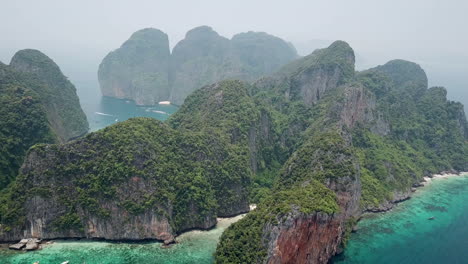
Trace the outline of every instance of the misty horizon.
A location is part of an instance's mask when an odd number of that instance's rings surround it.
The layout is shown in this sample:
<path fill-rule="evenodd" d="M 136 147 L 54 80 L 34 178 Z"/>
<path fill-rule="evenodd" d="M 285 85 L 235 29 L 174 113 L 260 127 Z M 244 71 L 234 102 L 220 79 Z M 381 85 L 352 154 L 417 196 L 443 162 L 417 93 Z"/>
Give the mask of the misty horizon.
<path fill-rule="evenodd" d="M 0 61 L 7 64 L 16 51 L 28 48 L 37 49 L 50 56 L 77 87 L 78 91 L 83 90 L 82 83 L 97 83 L 97 71 L 99 64 L 108 53 L 116 49 L 136 31 L 145 28 L 156 28 L 168 34 L 171 50 L 184 36 L 187 31 L 197 26 L 206 25 L 211 27 L 222 36 L 229 38 L 238 33 L 250 31 L 265 32 L 291 42 L 301 56 L 307 55 L 317 48 L 324 48 L 336 40 L 347 41 L 356 53 L 356 70 L 362 70 L 384 64 L 392 59 L 403 59 L 419 63 L 427 73 L 430 86 L 443 86 L 448 88 L 448 98 L 468 104 L 468 94 L 466 90 L 468 83 L 468 37 L 458 31 L 459 26 L 468 24 L 468 20 L 463 13 L 468 7 L 468 3 L 455 0 L 442 3 L 435 1 L 396 1 L 381 3 L 365 0 L 358 5 L 342 1 L 327 2 L 323 1 L 297 1 L 288 5 L 266 1 L 226 3 L 207 1 L 200 3 L 185 3 L 174 1 L 170 3 L 145 1 L 136 4 L 124 1 L 83 1 L 72 3 L 50 0 L 38 2 L 27 1 L 4 3 L 1 13 L 5 20 L 16 22 L 0 24 L 0 32 L 5 36 L 0 53 Z"/>

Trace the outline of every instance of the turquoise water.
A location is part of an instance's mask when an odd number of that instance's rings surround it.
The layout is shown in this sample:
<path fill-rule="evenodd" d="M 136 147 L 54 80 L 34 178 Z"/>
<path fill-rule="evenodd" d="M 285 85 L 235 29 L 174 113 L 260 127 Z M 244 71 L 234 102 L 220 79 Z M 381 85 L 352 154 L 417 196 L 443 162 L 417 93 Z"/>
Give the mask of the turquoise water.
<path fill-rule="evenodd" d="M 420 188 L 414 195 L 412 199 L 400 204 L 392 211 L 380 214 L 373 214 L 358 223 L 358 232 L 353 234 L 343 255 L 336 259 L 335 263 L 359 264 L 372 263 L 402 263 L 468 263 L 468 175 L 465 176 L 437 179 L 424 188 Z M 434 215 L 435 220 L 427 220 Z"/>
<path fill-rule="evenodd" d="M 83 103 L 83 108 L 87 116 L 90 127 L 90 131 L 95 131 L 118 122 L 126 120 L 133 117 L 150 117 L 164 121 L 172 114 L 177 111 L 178 107 L 171 105 L 139 106 L 136 106 L 133 101 L 116 99 L 108 97 L 100 97 L 99 103 L 95 104 L 91 104 Z"/>
<path fill-rule="evenodd" d="M 334 263 L 468 263 L 468 176 L 463 176 L 436 180 L 426 187 L 419 189 L 410 200 L 400 204 L 397 208 L 387 213 L 370 215 L 358 223 L 359 231 L 352 235 L 344 254 L 334 259 Z M 215 229 L 208 231 L 195 231 L 184 234 L 177 239 L 181 242 L 167 249 L 161 249 L 161 243 L 118 243 L 87 241 L 57 241 L 41 250 L 32 252 L 20 252 L 0 248 L 0 264 L 20 264 L 40 261 L 40 264 L 57 263 L 68 261 L 72 264 L 77 263 L 114 263 L 210 263 L 220 235 L 228 225 L 241 217 L 222 220 Z M 161 105 L 149 107 L 139 107 L 130 101 L 101 97 L 99 87 L 94 83 L 76 84 L 82 107 L 88 118 L 90 130 L 94 131 L 115 123 L 133 117 L 142 116 L 165 120 L 178 109 L 174 106 Z M 434 215 L 435 220 L 427 220 Z"/>
<path fill-rule="evenodd" d="M 379 214 L 371 214 L 358 223 L 358 232 L 353 234 L 343 255 L 335 259 L 334 263 L 385 263 L 468 263 L 468 202 L 468 175 L 435 180 L 427 186 L 419 189 L 410 200 L 400 204 L 390 212 Z M 234 218 L 221 220 L 215 229 L 208 231 L 194 231 L 186 233 L 177 239 L 181 242 L 167 249 L 161 249 L 161 243 L 118 243 L 83 241 L 57 241 L 41 250 L 32 252 L 19 252 L 6 249 L 0 249 L 0 263 L 10 264 L 31 263 L 39 260 L 41 264 L 56 263 L 61 263 L 68 260 L 70 264 L 79 263 L 93 264 L 98 263 L 117 263 L 211 263 L 218 239 L 225 228 L 243 216 L 239 216 Z M 435 220 L 427 220 L 434 215 Z"/>
<path fill-rule="evenodd" d="M 123 100 L 102 96 L 96 81 L 80 82 L 76 82 L 77 92 L 80 99 L 80 104 L 88 119 L 91 132 L 95 131 L 118 122 L 126 120 L 133 117 L 151 117 L 162 121 L 167 119 L 172 114 L 177 111 L 178 107 L 171 105 L 138 106 L 132 101 L 128 100 Z"/>
<path fill-rule="evenodd" d="M 47 245 L 41 250 L 30 252 L 21 252 L 4 249 L 0 249 L 0 263 L 5 264 L 31 264 L 38 261 L 42 264 L 59 264 L 67 260 L 71 264 L 79 263 L 94 264 L 98 264 L 156 263 L 168 264 L 197 263 L 209 263 L 213 262 L 213 254 L 216 248 L 217 241 L 224 230 L 232 223 L 244 216 L 237 216 L 237 217 L 221 220 L 214 229 L 207 231 L 194 231 L 188 232 L 178 237 L 179 243 L 169 248 L 161 248 L 162 244 L 157 242 L 147 243 L 117 243 L 85 241 L 57 241 L 53 244 Z"/>

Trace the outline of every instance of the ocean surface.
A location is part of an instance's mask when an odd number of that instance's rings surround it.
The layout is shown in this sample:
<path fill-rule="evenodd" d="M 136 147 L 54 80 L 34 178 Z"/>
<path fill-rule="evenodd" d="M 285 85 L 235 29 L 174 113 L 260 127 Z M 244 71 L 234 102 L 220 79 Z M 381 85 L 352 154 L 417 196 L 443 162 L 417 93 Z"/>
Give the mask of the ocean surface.
<path fill-rule="evenodd" d="M 425 187 L 417 190 L 412 199 L 399 204 L 396 208 L 389 212 L 377 214 L 373 214 L 358 223 L 358 232 L 353 234 L 343 255 L 335 259 L 335 263 L 359 264 L 374 263 L 410 264 L 419 263 L 468 263 L 468 175 L 445 178 L 435 180 Z M 434 217 L 433 221 L 428 219 Z"/>
<path fill-rule="evenodd" d="M 151 117 L 163 121 L 167 119 L 172 114 L 177 111 L 178 107 L 173 105 L 138 106 L 131 100 L 124 100 L 101 96 L 99 86 L 94 82 L 76 82 L 77 92 L 80 99 L 81 106 L 87 117 L 91 132 L 98 130 L 118 122 L 126 120 L 133 117 Z"/>

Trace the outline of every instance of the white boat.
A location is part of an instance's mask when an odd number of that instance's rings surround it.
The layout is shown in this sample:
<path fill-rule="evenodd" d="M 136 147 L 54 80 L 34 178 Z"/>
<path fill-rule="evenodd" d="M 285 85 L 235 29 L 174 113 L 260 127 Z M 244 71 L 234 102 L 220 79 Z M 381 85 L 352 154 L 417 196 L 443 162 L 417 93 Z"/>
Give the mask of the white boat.
<path fill-rule="evenodd" d="M 106 116 L 114 116 L 109 114 L 99 112 L 95 112 L 95 114 Z"/>
<path fill-rule="evenodd" d="M 169 105 L 172 103 L 169 101 L 161 101 L 157 104 L 164 105 Z"/>

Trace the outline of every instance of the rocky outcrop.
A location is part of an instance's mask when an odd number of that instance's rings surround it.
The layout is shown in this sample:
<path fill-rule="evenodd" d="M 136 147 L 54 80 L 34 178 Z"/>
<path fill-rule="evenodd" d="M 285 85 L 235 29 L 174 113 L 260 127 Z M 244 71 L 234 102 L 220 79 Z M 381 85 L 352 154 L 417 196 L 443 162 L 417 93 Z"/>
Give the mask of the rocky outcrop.
<path fill-rule="evenodd" d="M 217 210 L 222 215 L 230 215 L 238 213 L 237 206 L 244 212 L 249 209 L 242 209 L 243 204 L 247 202 L 244 196 L 234 194 L 238 188 L 241 194 L 247 188 L 234 181 L 229 181 L 227 177 L 240 177 L 234 173 L 223 175 L 218 160 L 229 155 L 222 146 L 210 148 L 202 137 L 178 132 L 153 119 L 140 118 L 126 121 L 92 134 L 82 139 L 63 145 L 39 145 L 30 150 L 14 186 L 6 194 L 9 199 L 5 208 L 10 213 L 22 215 L 18 218 L 1 218 L 0 233 L 0 241 L 12 241 L 27 237 L 36 237 L 44 239 L 72 237 L 100 238 L 114 240 L 131 240 L 154 239 L 171 242 L 177 234 L 185 230 L 212 228 L 216 223 Z M 226 193 L 221 197 L 216 197 L 212 187 L 224 184 L 230 187 L 231 197 Z M 19 193 L 25 194 L 16 199 L 11 197 Z M 177 171 L 173 171 L 173 165 L 177 164 Z"/>
<path fill-rule="evenodd" d="M 388 123 L 381 112 L 376 109 L 376 99 L 374 95 L 365 90 L 363 86 L 359 84 L 351 86 L 344 86 L 344 99 L 340 106 L 342 109 L 340 113 L 340 120 L 343 125 L 352 130 L 357 124 L 368 124 L 373 133 L 384 136 L 390 133 L 390 127 Z"/>
<path fill-rule="evenodd" d="M 374 71 L 382 73 L 390 79 L 393 83 L 395 89 L 404 90 L 408 92 L 413 96 L 421 96 L 428 87 L 428 80 L 425 71 L 417 64 L 409 61 L 401 60 L 392 60 L 383 65 L 370 69 L 370 71 Z"/>
<path fill-rule="evenodd" d="M 10 249 L 19 250 L 23 250 L 30 251 L 38 249 L 42 240 L 35 238 L 30 238 L 28 239 L 21 239 L 18 243 L 10 245 L 9 247 Z"/>
<path fill-rule="evenodd" d="M 47 239 L 65 237 L 100 238 L 114 240 L 130 240 L 157 239 L 170 243 L 179 232 L 192 229 L 208 229 L 215 225 L 217 216 L 231 216 L 249 211 L 248 192 L 252 172 L 249 166 L 248 145 L 248 128 L 244 129 L 245 125 L 253 126 L 256 113 L 245 84 L 238 81 L 223 81 L 200 90 L 189 99 L 187 104 L 165 124 L 149 118 L 130 119 L 63 145 L 39 145 L 30 150 L 16 183 L 5 196 L 8 205 L 2 209 L 20 217 L 0 217 L 0 240 L 16 240 L 25 235 Z M 231 110 L 242 102 L 245 115 L 239 115 Z M 18 193 L 23 193 L 19 199 L 12 199 Z"/>
<path fill-rule="evenodd" d="M 346 42 L 341 41 L 337 41 L 325 49 L 317 50 L 305 57 L 295 61 L 285 66 L 279 71 L 278 75 L 289 79 L 288 84 L 288 88 L 284 92 L 287 97 L 294 100 L 302 100 L 306 105 L 310 105 L 314 104 L 322 98 L 326 92 L 334 89 L 343 84 L 354 75 L 354 65 L 355 59 L 354 52 Z"/>
<path fill-rule="evenodd" d="M 45 106 L 48 120 L 53 129 L 60 141 L 65 142 L 71 139 L 84 135 L 88 130 L 88 124 L 87 119 L 80 105 L 79 99 L 76 93 L 76 89 L 73 85 L 62 73 L 59 67 L 49 57 L 37 50 L 26 49 L 17 52 L 11 60 L 10 67 L 19 72 L 27 74 L 31 78 L 33 78 L 34 85 L 28 87 L 32 89 L 39 95 L 41 100 Z"/>
<path fill-rule="evenodd" d="M 169 79 L 169 73 L 170 53 L 168 36 L 160 30 L 150 28 L 146 28 L 133 33 L 131 37 L 118 49 L 108 54 L 103 60 L 99 67 L 98 74 L 101 90 L 103 95 L 123 99 L 129 99 L 134 100 L 137 105 L 152 105 L 156 104 L 160 101 L 167 100 L 170 94 Z"/>
<path fill-rule="evenodd" d="M 328 263 L 330 257 L 340 252 L 345 241 L 362 212 L 377 212 L 389 210 L 397 203 L 408 199 L 413 191 L 412 186 L 420 181 L 424 175 L 449 168 L 465 168 L 460 159 L 467 163 L 465 139 L 465 118 L 459 104 L 447 101 L 445 90 L 440 88 L 427 89 L 427 78 L 423 70 L 415 63 L 397 60 L 367 71 L 354 74 L 354 52 L 345 42 L 337 41 L 329 47 L 286 65 L 274 77 L 264 78 L 254 83 L 251 92 L 256 97 L 256 103 L 268 109 L 265 138 L 273 138 L 276 153 L 286 146 L 288 158 L 282 165 L 276 185 L 269 196 L 259 203 L 256 210 L 225 231 L 215 254 L 216 263 Z M 333 203 L 323 191 L 317 196 L 311 189 L 304 192 L 304 187 L 314 182 L 332 192 L 339 211 L 333 211 Z M 284 139 L 293 136 L 300 138 L 290 145 Z M 306 208 L 313 205 L 325 205 L 320 208 Z M 446 138 L 451 138 L 452 142 L 447 145 Z M 454 154 L 453 149 L 466 156 Z"/>
<path fill-rule="evenodd" d="M 10 182 L 14 180 L 29 148 L 38 143 L 49 143 L 64 142 L 82 135 L 88 131 L 88 123 L 79 103 L 75 88 L 61 72 L 58 66 L 47 56 L 36 50 L 23 50 L 16 53 L 9 65 L 0 64 L 0 140 L 1 144 L 0 155 L 0 190 L 6 187 Z"/>
<path fill-rule="evenodd" d="M 108 203 L 104 203 L 100 206 L 109 211 L 110 215 L 104 218 L 93 213 L 84 208 L 78 208 L 78 215 L 82 222 L 83 226 L 77 229 L 59 230 L 56 225 L 57 220 L 64 216 L 64 212 L 67 212 L 67 207 L 62 204 L 55 198 L 50 199 L 38 196 L 33 196 L 25 201 L 26 207 L 26 217 L 25 228 L 16 228 L 9 232 L 0 235 L 2 241 L 13 241 L 25 237 L 34 237 L 44 239 L 71 238 L 90 238 L 114 240 L 135 240 L 154 239 L 162 241 L 173 241 L 176 233 L 171 226 L 168 219 L 155 210 L 150 210 L 140 215 L 134 217 L 126 210 L 114 202 Z M 192 228 L 208 229 L 212 227 L 216 224 L 216 220 L 212 218 L 200 226 L 195 226 Z"/>
<path fill-rule="evenodd" d="M 259 77 L 276 71 L 285 65 L 298 57 L 297 53 L 293 45 L 275 36 L 270 35 L 264 32 L 256 32 L 250 31 L 245 33 L 240 33 L 233 36 L 230 42 L 231 46 L 231 52 L 236 59 L 239 60 L 241 69 L 239 71 L 239 76 L 232 76 L 229 78 L 238 78 L 243 80 L 252 81 L 258 79 Z"/>
<path fill-rule="evenodd" d="M 199 89 L 189 96 L 184 104 L 168 121 L 169 125 L 178 130 L 207 134 L 210 138 L 207 145 L 212 151 L 219 153 L 218 158 L 224 169 L 218 173 L 222 174 L 229 172 L 236 171 L 235 175 L 226 176 L 226 180 L 212 179 L 215 184 L 214 192 L 218 200 L 225 201 L 218 211 L 218 215 L 226 217 L 231 216 L 249 211 L 248 192 L 245 186 L 250 184 L 250 176 L 255 167 L 253 161 L 257 158 L 256 147 L 256 138 L 259 113 L 248 93 L 247 85 L 240 81 L 222 81 Z M 223 150 L 232 149 L 231 156 L 224 156 Z M 230 163 L 234 161 L 241 167 L 233 168 Z M 242 109 L 243 114 L 236 113 L 233 109 Z"/>
<path fill-rule="evenodd" d="M 185 97 L 195 90 L 208 84 L 225 79 L 229 77 L 226 67 L 232 67 L 232 70 L 236 71 L 237 66 L 229 65 L 229 59 L 230 53 L 229 48 L 230 44 L 228 39 L 221 36 L 208 26 L 201 26 L 188 31 L 184 39 L 179 42 L 174 48 L 172 53 L 171 70 L 171 86 L 172 88 L 170 101 L 176 104 L 180 105 L 184 102 Z"/>
<path fill-rule="evenodd" d="M 392 197 L 390 200 L 386 200 L 382 202 L 377 206 L 369 206 L 365 208 L 364 207 L 364 212 L 373 212 L 371 213 L 385 212 L 390 210 L 394 208 L 396 204 L 407 200 L 411 198 L 411 194 L 414 190 L 411 188 L 405 191 L 396 191 L 392 193 Z"/>
<path fill-rule="evenodd" d="M 173 104 L 181 105 L 186 97 L 195 90 L 209 84 L 228 79 L 236 79 L 252 81 L 263 75 L 271 73 L 297 57 L 295 49 L 289 44 L 279 38 L 260 32 L 248 32 L 235 35 L 231 40 L 221 36 L 208 26 L 200 26 L 187 32 L 185 38 L 176 44 L 171 55 L 169 51 L 167 35 L 156 29 L 145 29 L 137 32 L 117 50 L 112 52 L 106 56 L 100 66 L 98 74 L 103 95 L 120 98 L 132 99 L 138 104 L 153 104 L 163 100 L 170 100 Z"/>
<path fill-rule="evenodd" d="M 279 69 L 279 68 L 297 57 L 295 49 L 279 38 L 267 34 L 262 32 L 250 32 L 238 34 L 229 40 L 219 35 L 207 25 L 190 30 L 187 34 L 184 40 L 180 41 L 174 48 L 172 56 L 171 84 L 172 88 L 171 101 L 177 104 L 182 104 L 186 96 L 195 90 L 205 85 L 226 79 L 237 79 L 241 80 L 252 81 L 263 75 L 271 73 Z"/>
<path fill-rule="evenodd" d="M 266 225 L 264 233 L 269 235 L 262 239 L 268 241 L 266 263 L 276 264 L 283 263 L 327 263 L 330 258 L 338 251 L 344 231 L 342 228 L 342 217 L 335 215 L 331 215 L 318 213 L 307 215 L 297 212 L 291 212 L 277 225 Z"/>

